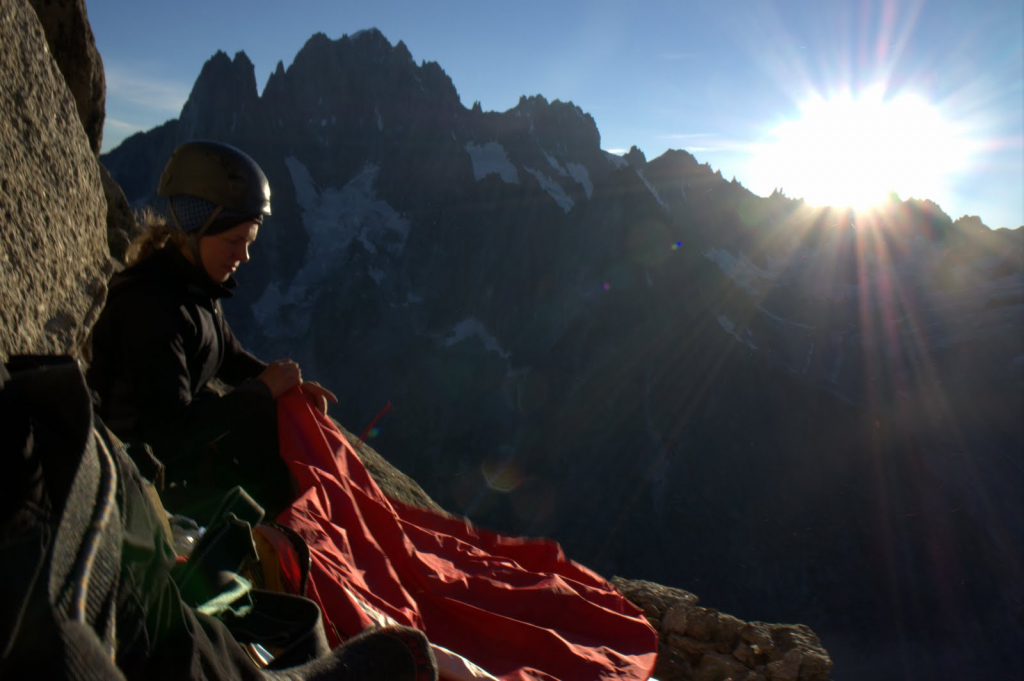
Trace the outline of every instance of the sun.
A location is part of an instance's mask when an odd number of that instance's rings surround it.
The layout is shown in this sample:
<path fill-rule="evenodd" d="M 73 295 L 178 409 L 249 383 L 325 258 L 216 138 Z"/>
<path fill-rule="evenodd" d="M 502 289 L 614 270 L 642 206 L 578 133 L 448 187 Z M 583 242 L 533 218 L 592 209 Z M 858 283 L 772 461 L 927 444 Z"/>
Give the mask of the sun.
<path fill-rule="evenodd" d="M 938 108 L 917 95 L 905 94 L 887 99 L 883 87 L 874 87 L 855 97 L 848 94 L 826 99 L 815 95 L 799 107 L 800 118 L 783 122 L 772 130 L 769 142 L 758 147 L 753 162 L 755 175 L 785 189 L 787 195 L 804 199 L 811 205 L 865 209 L 884 200 L 894 192 L 904 197 L 926 198 L 941 202 L 953 175 L 966 165 L 969 153 L 962 131 L 942 116 Z"/>

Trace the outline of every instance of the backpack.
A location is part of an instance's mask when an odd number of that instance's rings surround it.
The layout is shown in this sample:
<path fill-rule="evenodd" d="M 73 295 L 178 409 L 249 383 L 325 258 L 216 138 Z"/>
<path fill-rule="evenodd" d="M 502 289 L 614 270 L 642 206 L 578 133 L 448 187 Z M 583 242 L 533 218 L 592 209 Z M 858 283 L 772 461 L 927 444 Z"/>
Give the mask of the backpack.
<path fill-rule="evenodd" d="M 74 362 L 55 358 L 13 359 L 10 363 L 14 377 L 0 366 L 0 446 L 6 471 L 0 478 L 0 558 L 3 562 L 0 597 L 0 678 L 64 678 L 84 681 L 122 677 L 114 664 L 116 625 L 116 599 L 120 577 L 122 526 L 117 501 L 118 469 L 108 443 L 94 429 L 89 393 Z"/>
<path fill-rule="evenodd" d="M 423 633 L 399 626 L 364 632 L 328 654 L 324 644 L 318 606 L 304 598 L 253 590 L 241 579 L 245 608 L 236 608 L 238 598 L 223 600 L 224 608 L 209 607 L 209 581 L 196 576 L 237 571 L 253 554 L 250 526 L 230 498 L 225 506 L 225 542 L 206 541 L 207 570 L 181 570 L 160 499 L 123 446 L 93 413 L 91 396 L 77 364 L 67 357 L 13 357 L 0 370 L 0 454 L 6 470 L 0 476 L 0 670 L 0 678 L 48 678 L 90 681 L 105 679 L 188 680 L 245 679 L 431 681 L 437 678 L 436 663 Z M 241 645 L 248 638 L 283 650 L 267 670 L 255 662 Z M 241 553 L 219 548 L 243 546 Z M 175 573 L 189 598 L 183 599 Z"/>

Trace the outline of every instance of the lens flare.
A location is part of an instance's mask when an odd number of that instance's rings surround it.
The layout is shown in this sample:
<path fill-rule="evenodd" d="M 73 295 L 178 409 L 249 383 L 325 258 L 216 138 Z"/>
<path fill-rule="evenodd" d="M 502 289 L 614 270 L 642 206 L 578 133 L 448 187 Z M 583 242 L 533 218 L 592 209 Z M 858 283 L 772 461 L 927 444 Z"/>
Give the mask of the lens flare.
<path fill-rule="evenodd" d="M 504 457 L 490 457 L 481 462 L 481 472 L 487 484 L 492 490 L 504 493 L 508 493 L 516 489 L 523 482 L 523 476 L 516 464 Z"/>

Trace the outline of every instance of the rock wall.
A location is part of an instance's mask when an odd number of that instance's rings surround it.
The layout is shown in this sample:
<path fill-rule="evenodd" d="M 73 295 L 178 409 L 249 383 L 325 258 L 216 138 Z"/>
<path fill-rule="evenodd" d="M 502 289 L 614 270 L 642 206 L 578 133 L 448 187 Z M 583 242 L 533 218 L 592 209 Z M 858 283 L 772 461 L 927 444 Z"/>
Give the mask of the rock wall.
<path fill-rule="evenodd" d="M 106 283 L 111 271 L 106 234 L 106 205 L 96 156 L 80 120 L 75 100 L 51 53 L 44 30 L 34 9 L 24 0 L 5 0 L 0 6 L 0 147 L 5 151 L 0 158 L 0 359 L 19 353 L 56 353 L 77 355 L 105 298 Z"/>
<path fill-rule="evenodd" d="M 628 599 L 643 609 L 650 622 L 659 631 L 659 654 L 654 676 L 661 681 L 717 681 L 727 679 L 735 681 L 821 681 L 828 678 L 833 665 L 829 655 L 814 632 L 805 625 L 770 624 L 761 622 L 746 622 L 711 608 L 700 607 L 698 597 L 684 590 L 670 588 L 646 581 L 615 578 L 613 582 Z"/>
<path fill-rule="evenodd" d="M 101 59 L 89 24 L 84 0 L 31 0 L 31 4 L 43 27 L 50 53 L 54 58 L 74 98 L 80 119 L 94 154 L 99 155 L 102 142 L 102 134 L 105 117 L 105 76 Z"/>

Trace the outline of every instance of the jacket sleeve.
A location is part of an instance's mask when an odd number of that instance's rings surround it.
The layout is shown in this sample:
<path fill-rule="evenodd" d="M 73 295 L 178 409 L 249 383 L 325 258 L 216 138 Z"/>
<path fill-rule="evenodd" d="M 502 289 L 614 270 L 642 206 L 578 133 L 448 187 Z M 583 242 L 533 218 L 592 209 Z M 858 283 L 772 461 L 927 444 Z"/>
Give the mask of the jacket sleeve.
<path fill-rule="evenodd" d="M 255 422 L 276 418 L 276 403 L 265 385 L 257 380 L 247 381 L 224 396 L 206 395 L 194 401 L 187 352 L 191 335 L 195 333 L 195 328 L 183 311 L 171 314 L 159 304 L 140 308 L 140 316 L 132 326 L 132 332 L 123 334 L 126 368 L 139 403 L 138 433 L 165 463 L 190 455 L 202 453 L 207 446 L 231 430 L 245 428 Z"/>
<path fill-rule="evenodd" d="M 249 379 L 255 379 L 268 365 L 245 350 L 234 335 L 218 303 L 218 312 L 217 316 L 220 322 L 224 344 L 224 358 L 218 373 L 218 377 L 230 386 L 236 387 L 240 386 Z"/>

